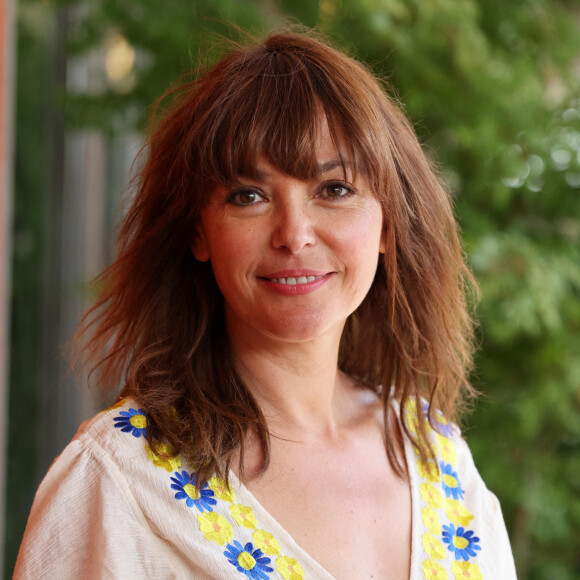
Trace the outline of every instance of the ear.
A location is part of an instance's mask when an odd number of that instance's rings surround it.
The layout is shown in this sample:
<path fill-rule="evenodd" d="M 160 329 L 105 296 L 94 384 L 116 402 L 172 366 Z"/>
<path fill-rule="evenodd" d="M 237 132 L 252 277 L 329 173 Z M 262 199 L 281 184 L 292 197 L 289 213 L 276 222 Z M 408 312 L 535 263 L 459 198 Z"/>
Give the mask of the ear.
<path fill-rule="evenodd" d="M 381 233 L 381 235 L 379 249 L 379 253 L 382 254 L 384 254 L 386 250 L 386 239 L 385 241 L 386 234 L 383 230 Z"/>
<path fill-rule="evenodd" d="M 207 241 L 203 228 L 201 224 L 197 227 L 190 247 L 192 252 L 194 256 L 197 260 L 201 262 L 205 262 L 209 261 L 210 257 L 209 247 Z"/>

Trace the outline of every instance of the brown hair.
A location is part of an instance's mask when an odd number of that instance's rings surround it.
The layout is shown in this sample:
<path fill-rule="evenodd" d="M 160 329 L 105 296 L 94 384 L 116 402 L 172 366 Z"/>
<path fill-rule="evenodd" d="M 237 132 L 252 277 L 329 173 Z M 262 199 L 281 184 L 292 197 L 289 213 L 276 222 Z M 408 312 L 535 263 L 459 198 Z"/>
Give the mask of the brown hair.
<path fill-rule="evenodd" d="M 383 209 L 386 249 L 367 297 L 347 322 L 340 344 L 339 367 L 375 391 L 381 390 L 386 411 L 394 397 L 401 402 L 400 417 L 404 430 L 425 458 L 433 453 L 427 442 L 425 420 L 414 435 L 403 409 L 410 399 L 420 408 L 423 399 L 430 403 L 429 418 L 437 408 L 448 420 L 455 420 L 462 393 L 473 394 L 467 377 L 471 362 L 473 327 L 466 296 L 474 284 L 461 251 L 449 196 L 441 186 L 407 119 L 366 68 L 311 34 L 280 32 L 250 46 L 237 47 L 214 67 L 170 92 L 157 105 L 168 109 L 160 121 L 154 120 L 135 196 L 122 223 L 116 244 L 117 260 L 97 279 L 100 291 L 95 305 L 85 316 L 77 337 L 90 336 L 83 348 L 103 389 L 122 388 L 123 395 L 135 397 L 148 413 L 148 436 L 152 442 L 166 441 L 198 471 L 198 486 L 214 473 L 226 476 L 234 453 L 240 453 L 242 470 L 244 441 L 251 429 L 259 435 L 264 453 L 264 469 L 269 459 L 269 437 L 263 413 L 235 370 L 224 325 L 223 301 L 209 264 L 195 261 L 190 249 L 200 211 L 216 183 L 230 183 L 264 154 L 281 172 L 307 179 L 317 173 L 315 146 L 320 110 L 326 115 L 331 136 L 357 168 L 367 176 Z M 393 466 L 402 474 L 392 439 L 387 436 L 387 452 Z M 385 413 L 385 427 L 389 433 L 389 413 Z"/>

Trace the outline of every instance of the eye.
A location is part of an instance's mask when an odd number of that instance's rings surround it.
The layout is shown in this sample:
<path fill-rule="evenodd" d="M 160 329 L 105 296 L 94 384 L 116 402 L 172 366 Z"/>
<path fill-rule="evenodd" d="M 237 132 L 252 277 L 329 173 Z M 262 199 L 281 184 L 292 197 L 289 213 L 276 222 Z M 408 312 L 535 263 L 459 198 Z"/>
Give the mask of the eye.
<path fill-rule="evenodd" d="M 334 183 L 325 184 L 322 188 L 322 196 L 332 199 L 336 199 L 348 197 L 354 193 L 353 188 L 343 183 L 338 182 Z"/>
<path fill-rule="evenodd" d="M 264 196 L 255 190 L 251 189 L 243 189 L 232 192 L 227 199 L 229 203 L 240 206 L 250 206 L 265 200 Z"/>

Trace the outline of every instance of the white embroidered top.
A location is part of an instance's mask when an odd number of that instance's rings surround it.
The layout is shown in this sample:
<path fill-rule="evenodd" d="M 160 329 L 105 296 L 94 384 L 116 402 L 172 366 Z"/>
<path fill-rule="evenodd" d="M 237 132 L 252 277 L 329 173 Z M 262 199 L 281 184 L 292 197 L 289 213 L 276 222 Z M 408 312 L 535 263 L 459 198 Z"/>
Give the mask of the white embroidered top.
<path fill-rule="evenodd" d="M 194 473 L 176 457 L 154 455 L 146 442 L 147 416 L 133 401 L 123 401 L 83 424 L 73 440 L 53 464 L 36 495 L 15 569 L 14 579 L 133 578 L 216 580 L 275 580 L 333 580 L 333 576 L 304 551 L 232 473 L 229 489 L 223 480 L 214 477 L 197 494 Z M 405 444 L 412 498 L 412 550 L 410 579 L 443 580 L 513 580 L 516 576 L 508 538 L 497 498 L 487 490 L 457 429 L 440 417 L 430 432 L 438 451 L 439 467 L 422 463 L 408 440 Z"/>

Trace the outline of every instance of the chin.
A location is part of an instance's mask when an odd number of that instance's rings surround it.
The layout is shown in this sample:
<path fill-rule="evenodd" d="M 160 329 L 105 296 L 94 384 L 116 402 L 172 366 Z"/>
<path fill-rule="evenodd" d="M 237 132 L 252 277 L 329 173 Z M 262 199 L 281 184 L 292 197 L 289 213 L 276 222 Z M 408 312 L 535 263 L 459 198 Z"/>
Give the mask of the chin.
<path fill-rule="evenodd" d="M 277 339 L 286 342 L 307 342 L 313 340 L 331 332 L 334 332 L 340 335 L 344 326 L 344 319 L 337 324 L 331 322 L 319 312 L 305 312 L 297 313 L 295 312 L 290 315 L 282 318 L 272 325 L 268 333 L 273 339 Z"/>

